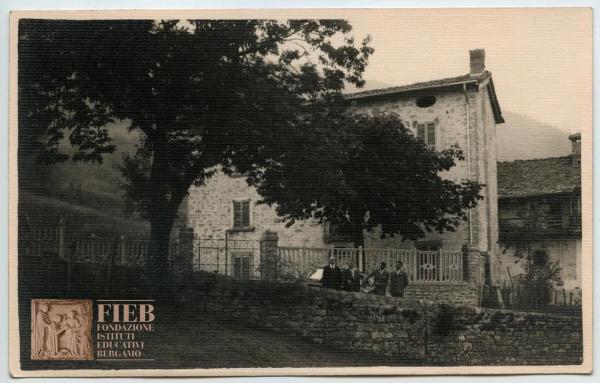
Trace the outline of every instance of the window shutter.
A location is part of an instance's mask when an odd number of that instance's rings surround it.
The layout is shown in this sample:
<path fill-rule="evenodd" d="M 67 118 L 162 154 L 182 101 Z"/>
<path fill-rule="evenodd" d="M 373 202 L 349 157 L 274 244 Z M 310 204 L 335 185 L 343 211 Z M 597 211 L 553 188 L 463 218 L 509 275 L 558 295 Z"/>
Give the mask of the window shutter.
<path fill-rule="evenodd" d="M 417 138 L 423 141 L 424 142 L 426 142 L 425 132 L 425 128 L 423 124 L 419 124 L 418 126 L 417 124 Z"/>
<path fill-rule="evenodd" d="M 436 146 L 435 127 L 435 123 L 429 123 L 427 126 L 427 142 L 428 146 L 431 150 L 435 150 Z"/>
<path fill-rule="evenodd" d="M 241 258 L 239 257 L 234 257 L 234 277 L 237 279 L 241 279 L 242 272 L 241 267 Z"/>
<path fill-rule="evenodd" d="M 249 256 L 245 256 L 243 257 L 242 258 L 242 279 L 249 279 L 250 277 L 250 258 Z"/>
<path fill-rule="evenodd" d="M 245 227 L 250 227 L 250 201 L 233 201 L 234 211 L 234 227 L 238 228 Z"/>
<path fill-rule="evenodd" d="M 250 214 L 249 201 L 246 201 L 242 202 L 242 224 L 245 228 L 250 226 Z"/>
<path fill-rule="evenodd" d="M 242 210 L 240 202 L 235 201 L 233 202 L 234 210 L 234 227 L 241 227 L 242 225 L 242 223 L 241 218 L 242 220 L 241 214 L 242 216 L 241 210 Z"/>
<path fill-rule="evenodd" d="M 233 260 L 234 272 L 234 278 L 244 280 L 250 279 L 252 272 L 251 273 L 252 267 L 252 258 L 251 260 L 252 254 L 246 255 L 238 255 L 234 256 Z"/>

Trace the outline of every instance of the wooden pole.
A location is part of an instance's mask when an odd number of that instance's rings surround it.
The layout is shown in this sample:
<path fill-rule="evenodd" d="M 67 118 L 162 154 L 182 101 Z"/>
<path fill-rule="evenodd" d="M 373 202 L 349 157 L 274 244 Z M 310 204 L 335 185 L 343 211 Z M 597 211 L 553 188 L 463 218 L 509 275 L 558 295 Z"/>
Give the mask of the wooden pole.
<path fill-rule="evenodd" d="M 363 255 L 364 251 L 362 246 L 359 246 L 358 251 L 358 268 L 359 272 L 362 272 L 363 270 Z"/>
<path fill-rule="evenodd" d="M 225 233 L 225 275 L 228 275 L 228 244 L 229 230 L 226 230 Z"/>
<path fill-rule="evenodd" d="M 511 288 L 512 286 L 514 289 L 514 285 L 510 270 L 510 269 L 507 265 L 507 270 L 511 284 Z"/>
<path fill-rule="evenodd" d="M 59 225 L 59 249 L 58 253 L 59 259 L 63 260 L 65 257 L 65 224 L 63 219 L 61 219 Z"/>

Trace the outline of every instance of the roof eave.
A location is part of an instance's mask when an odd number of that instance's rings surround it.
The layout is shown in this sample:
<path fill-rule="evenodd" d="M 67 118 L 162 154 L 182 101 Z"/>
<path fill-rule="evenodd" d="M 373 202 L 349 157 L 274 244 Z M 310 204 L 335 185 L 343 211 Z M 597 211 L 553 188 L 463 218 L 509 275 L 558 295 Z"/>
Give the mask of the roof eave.
<path fill-rule="evenodd" d="M 487 85 L 488 94 L 490 98 L 491 105 L 494 118 L 496 124 L 500 124 L 505 123 L 499 103 L 497 98 L 493 81 L 491 74 L 489 76 L 489 81 Z"/>
<path fill-rule="evenodd" d="M 538 192 L 526 194 L 512 195 L 506 195 L 498 194 L 498 199 L 517 199 L 526 198 L 543 197 L 559 195 L 570 195 L 578 192 L 579 188 L 575 188 L 571 190 L 558 191 L 552 192 L 543 193 L 545 192 Z"/>
<path fill-rule="evenodd" d="M 474 78 L 472 79 L 443 84 L 425 85 L 422 86 L 404 89 L 398 89 L 386 91 L 374 94 L 364 94 L 358 93 L 345 95 L 344 97 L 348 100 L 352 100 L 374 98 L 392 95 L 397 94 L 406 93 L 428 89 L 439 88 L 443 88 L 457 86 L 465 84 L 477 83 L 479 81 Z"/>
<path fill-rule="evenodd" d="M 480 75 L 467 77 L 453 82 L 435 84 L 427 83 L 420 85 L 413 86 L 409 85 L 390 88 L 387 90 L 382 90 L 376 93 L 372 93 L 373 91 L 353 93 L 344 95 L 344 98 L 349 101 L 370 99 L 398 94 L 407 93 L 429 89 L 435 89 L 448 88 L 457 86 L 461 86 L 469 84 L 481 84 L 487 88 L 494 118 L 496 124 L 500 124 L 505 122 L 501 110 L 495 91 L 495 89 L 491 73 L 486 71 Z"/>

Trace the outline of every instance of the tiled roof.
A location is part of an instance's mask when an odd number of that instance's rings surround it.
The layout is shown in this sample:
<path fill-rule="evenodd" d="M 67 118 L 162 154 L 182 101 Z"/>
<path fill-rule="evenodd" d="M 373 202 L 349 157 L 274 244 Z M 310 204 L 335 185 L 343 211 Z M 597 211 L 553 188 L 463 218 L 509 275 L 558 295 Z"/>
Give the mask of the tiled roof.
<path fill-rule="evenodd" d="M 497 100 L 493 83 L 490 72 L 486 71 L 478 75 L 471 75 L 469 74 L 424 82 L 420 82 L 407 85 L 390 87 L 371 90 L 352 93 L 345 95 L 346 100 L 359 100 L 382 96 L 427 89 L 454 86 L 472 83 L 479 83 L 489 78 L 489 81 L 487 86 L 496 123 L 499 124 L 504 122 L 499 104 Z"/>
<path fill-rule="evenodd" d="M 401 86 L 396 86 L 352 93 L 346 95 L 346 99 L 356 99 L 405 92 L 436 87 L 442 87 L 452 85 L 458 85 L 464 83 L 476 82 L 485 79 L 489 74 L 489 72 L 485 72 L 481 75 L 477 76 L 472 76 L 468 74 L 460 76 L 441 79 L 424 82 L 420 82 Z"/>
<path fill-rule="evenodd" d="M 573 159 L 570 155 L 563 157 L 558 157 L 529 160 L 520 160 L 509 162 L 498 162 L 497 171 L 498 194 L 499 198 L 516 197 L 523 197 L 541 195 L 565 193 L 576 191 L 581 188 L 581 177 L 580 166 L 573 164 Z"/>

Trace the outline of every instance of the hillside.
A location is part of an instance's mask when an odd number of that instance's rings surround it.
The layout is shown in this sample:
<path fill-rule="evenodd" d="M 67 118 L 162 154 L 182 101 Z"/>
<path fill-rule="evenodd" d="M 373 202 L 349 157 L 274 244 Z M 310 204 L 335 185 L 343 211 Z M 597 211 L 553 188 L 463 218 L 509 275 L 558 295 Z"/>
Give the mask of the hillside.
<path fill-rule="evenodd" d="M 571 150 L 571 144 L 568 138 L 569 133 L 554 126 L 537 121 L 525 115 L 504 110 L 503 115 L 505 119 L 505 123 L 497 126 L 497 151 L 498 161 L 512 161 L 518 159 L 530 159 L 565 156 L 569 154 Z"/>
<path fill-rule="evenodd" d="M 124 124 L 115 124 L 111 129 L 111 136 L 117 148 L 115 152 L 105 156 L 103 163 L 97 164 L 68 161 L 50 166 L 38 165 L 38 169 L 44 176 L 33 187 L 19 190 L 19 215 L 22 223 L 52 225 L 63 219 L 70 227 L 69 231 L 111 235 L 118 232 L 133 238 L 146 237 L 149 231 L 148 223 L 133 215 L 125 214 L 125 205 L 122 199 L 123 192 L 120 185 L 123 181 L 119 171 L 115 167 L 121 160 L 124 153 L 133 153 L 140 136 L 136 134 L 128 132 Z M 62 150 L 67 153 L 72 152 L 71 148 L 65 144 Z"/>

